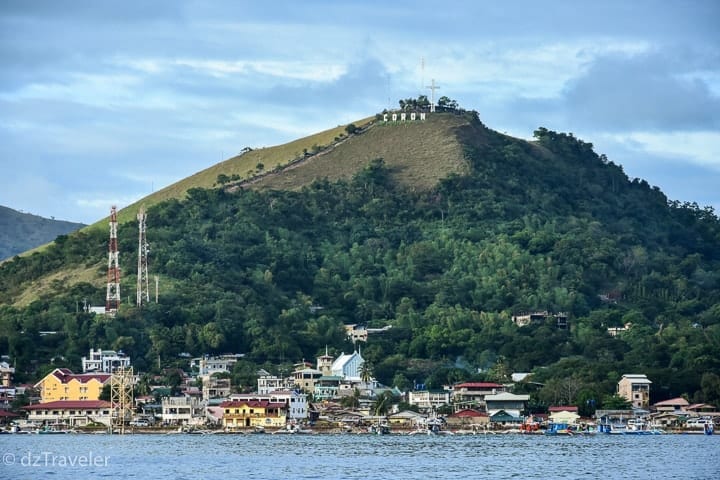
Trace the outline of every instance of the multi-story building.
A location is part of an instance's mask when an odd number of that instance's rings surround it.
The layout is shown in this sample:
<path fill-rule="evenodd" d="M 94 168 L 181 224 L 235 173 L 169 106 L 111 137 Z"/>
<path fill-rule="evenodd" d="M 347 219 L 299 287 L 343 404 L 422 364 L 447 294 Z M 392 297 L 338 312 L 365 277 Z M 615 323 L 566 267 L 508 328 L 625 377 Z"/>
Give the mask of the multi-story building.
<path fill-rule="evenodd" d="M 214 398 L 225 398 L 229 396 L 231 392 L 231 382 L 229 378 L 219 378 L 215 376 L 211 376 L 204 379 L 202 383 L 202 397 L 204 401 L 207 401 Z"/>
<path fill-rule="evenodd" d="M 171 425 L 195 425 L 204 423 L 205 419 L 205 410 L 203 405 L 199 398 L 194 396 L 180 396 L 178 397 L 166 397 L 162 398 L 162 417 L 163 423 Z"/>
<path fill-rule="evenodd" d="M 225 354 L 227 355 L 212 356 L 206 355 L 202 357 L 193 358 L 190 363 L 191 369 L 197 369 L 197 375 L 200 377 L 205 378 L 210 376 L 215 373 L 231 372 L 234 365 L 240 359 L 244 357 L 244 354 Z"/>
<path fill-rule="evenodd" d="M 0 387 L 11 387 L 12 383 L 13 376 L 15 372 L 15 368 L 11 367 L 8 362 L 0 362 Z"/>
<path fill-rule="evenodd" d="M 493 395 L 506 391 L 505 386 L 501 384 L 492 382 L 467 382 L 458 384 L 449 387 L 452 402 L 458 409 L 473 408 L 485 409 L 486 405 L 485 400 L 486 396 Z"/>
<path fill-rule="evenodd" d="M 450 393 L 446 391 L 444 392 L 432 392 L 425 390 L 421 391 L 412 391 L 408 393 L 408 403 L 411 405 L 415 405 L 422 411 L 430 411 L 442 406 L 450 404 Z"/>
<path fill-rule="evenodd" d="M 220 406 L 223 410 L 222 425 L 228 429 L 258 427 L 284 427 L 287 420 L 287 407 L 285 403 L 279 402 L 271 402 L 267 400 L 230 400 L 222 403 Z"/>
<path fill-rule="evenodd" d="M 129 368 L 131 364 L 131 360 L 122 351 L 106 350 L 95 350 L 91 348 L 88 357 L 82 357 L 82 368 L 84 373 L 90 372 L 105 373 L 113 373 L 119 368 Z"/>
<path fill-rule="evenodd" d="M 230 401 L 263 401 L 271 403 L 280 403 L 284 404 L 286 408 L 285 412 L 287 419 L 292 420 L 301 421 L 307 419 L 309 414 L 309 407 L 306 394 L 293 390 L 276 390 L 267 394 L 234 394 L 230 396 Z"/>
<path fill-rule="evenodd" d="M 110 381 L 111 374 L 103 373 L 96 373 L 74 374 L 71 370 L 58 367 L 33 386 L 40 392 L 41 403 L 63 400 L 98 400 L 102 392 L 104 385 Z"/>
<path fill-rule="evenodd" d="M 634 408 L 638 408 L 647 409 L 650 404 L 650 385 L 653 383 L 643 374 L 624 374 L 618 383 L 617 388 L 617 394 L 630 402 Z"/>
<path fill-rule="evenodd" d="M 258 381 L 257 379 L 258 387 L 257 391 L 260 395 L 264 395 L 274 391 L 279 390 L 284 388 L 284 380 L 278 376 L 270 374 L 270 373 L 263 369 L 258 371 Z"/>

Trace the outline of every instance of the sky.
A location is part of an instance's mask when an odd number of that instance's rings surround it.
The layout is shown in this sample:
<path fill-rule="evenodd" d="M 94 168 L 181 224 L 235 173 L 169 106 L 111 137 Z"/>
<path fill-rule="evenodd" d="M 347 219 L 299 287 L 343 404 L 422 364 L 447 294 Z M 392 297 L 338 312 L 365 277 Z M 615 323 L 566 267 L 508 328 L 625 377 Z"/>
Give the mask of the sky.
<path fill-rule="evenodd" d="M 487 127 L 528 140 L 539 126 L 560 132 L 571 132 L 624 169 L 627 175 L 659 187 L 672 200 L 688 201 L 720 210 L 720 2 L 716 0 L 494 1 L 289 1 L 1 0 L 0 5 L 0 205 L 49 218 L 91 223 L 107 216 L 111 205 L 121 207 L 236 154 L 242 149 L 276 145 L 372 115 L 397 104 L 398 99 L 431 94 L 426 87 L 433 79 L 440 86 L 435 95 L 446 95 L 468 110 L 476 110 Z"/>

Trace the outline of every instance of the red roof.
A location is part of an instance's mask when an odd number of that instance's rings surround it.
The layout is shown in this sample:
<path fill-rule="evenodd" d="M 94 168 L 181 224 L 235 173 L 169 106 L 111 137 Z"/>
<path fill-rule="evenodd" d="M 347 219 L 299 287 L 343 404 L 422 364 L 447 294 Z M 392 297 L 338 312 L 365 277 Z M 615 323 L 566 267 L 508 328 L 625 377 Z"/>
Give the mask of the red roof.
<path fill-rule="evenodd" d="M 110 408 L 111 406 L 110 402 L 99 400 L 62 400 L 58 401 L 55 401 L 44 403 L 29 405 L 22 408 L 28 410 L 64 409 L 93 409 Z"/>
<path fill-rule="evenodd" d="M 683 398 L 681 397 L 677 397 L 675 398 L 655 403 L 653 406 L 657 407 L 660 406 L 688 406 L 689 402 Z"/>
<path fill-rule="evenodd" d="M 232 408 L 244 406 L 250 407 L 267 408 L 282 408 L 286 406 L 286 403 L 276 402 L 272 402 L 265 400 L 249 400 L 245 401 L 241 400 L 234 401 L 226 401 L 220 404 L 220 407 L 227 408 Z"/>
<path fill-rule="evenodd" d="M 548 409 L 549 412 L 559 412 L 563 411 L 572 412 L 578 412 L 578 407 L 576 406 L 550 406 Z"/>
<path fill-rule="evenodd" d="M 15 417 L 19 416 L 18 414 L 11 412 L 9 412 L 4 410 L 0 410 L 0 418 L 3 417 Z"/>
<path fill-rule="evenodd" d="M 81 383 L 86 383 L 94 379 L 103 384 L 107 382 L 111 377 L 113 375 L 106 373 L 97 373 L 75 374 L 70 370 L 66 368 L 57 368 L 49 375 L 52 375 L 64 384 L 69 382 L 74 379 Z"/>
<path fill-rule="evenodd" d="M 467 382 L 461 384 L 455 385 L 454 388 L 482 389 L 495 388 L 503 388 L 505 387 L 501 384 L 490 382 Z"/>

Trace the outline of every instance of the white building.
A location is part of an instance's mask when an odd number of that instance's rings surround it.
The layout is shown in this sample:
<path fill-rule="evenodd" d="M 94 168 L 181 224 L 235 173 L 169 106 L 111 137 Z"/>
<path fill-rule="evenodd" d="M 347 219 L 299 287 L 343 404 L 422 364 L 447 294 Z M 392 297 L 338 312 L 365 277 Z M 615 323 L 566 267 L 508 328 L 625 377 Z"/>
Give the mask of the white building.
<path fill-rule="evenodd" d="M 304 420 L 308 418 L 308 406 L 307 395 L 294 390 L 276 390 L 267 394 L 234 394 L 230 396 L 230 401 L 267 401 L 271 403 L 284 403 L 287 407 L 287 416 L 288 420 Z"/>
<path fill-rule="evenodd" d="M 106 425 L 110 425 L 112 418 L 112 408 L 109 402 L 98 400 L 88 400 L 74 401 L 63 400 L 45 403 L 29 405 L 22 408 L 28 412 L 28 421 L 37 424 L 55 424 L 59 423 L 70 426 L 84 426 L 90 423 L 100 423 Z"/>
<path fill-rule="evenodd" d="M 122 351 L 106 350 L 95 350 L 91 348 L 90 352 L 88 357 L 82 357 L 82 369 L 84 373 L 90 372 L 107 373 L 112 373 L 120 367 L 129 368 L 131 364 L 131 360 Z"/>
<path fill-rule="evenodd" d="M 204 423 L 205 419 L 205 409 L 198 397 L 186 396 L 180 397 L 164 397 L 162 400 L 162 421 L 167 424 L 178 425 L 195 425 Z"/>
<path fill-rule="evenodd" d="M 450 393 L 446 391 L 442 392 L 416 391 L 412 391 L 408 393 L 408 403 L 411 405 L 416 405 L 420 409 L 424 411 L 429 411 L 448 404 L 450 403 Z"/>
<path fill-rule="evenodd" d="M 258 378 L 257 382 L 258 386 L 257 390 L 260 395 L 265 395 L 275 391 L 283 389 L 285 383 L 283 379 L 277 376 L 269 374 L 266 370 L 262 369 L 257 372 L 258 374 Z"/>
<path fill-rule="evenodd" d="M 346 354 L 342 353 L 332 364 L 331 369 L 332 376 L 338 376 L 346 380 L 358 382 L 361 380 L 360 373 L 364 360 L 359 352 L 354 352 L 351 354 Z"/>
<path fill-rule="evenodd" d="M 215 373 L 230 372 L 232 371 L 233 366 L 239 359 L 245 356 L 242 354 L 226 354 L 228 355 L 212 356 L 206 355 L 202 357 L 192 359 L 191 364 L 191 368 L 197 368 L 199 377 L 207 377 Z"/>

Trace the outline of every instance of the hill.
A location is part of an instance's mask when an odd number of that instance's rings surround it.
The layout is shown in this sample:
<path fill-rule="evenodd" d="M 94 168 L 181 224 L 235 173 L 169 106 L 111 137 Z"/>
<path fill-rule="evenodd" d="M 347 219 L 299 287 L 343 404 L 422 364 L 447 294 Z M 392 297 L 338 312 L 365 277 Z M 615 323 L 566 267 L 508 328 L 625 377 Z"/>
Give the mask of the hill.
<path fill-rule="evenodd" d="M 104 303 L 107 229 L 88 229 L 60 239 L 46 250 L 0 265 L 0 352 L 18 360 L 18 375 L 29 378 L 50 366 L 50 358 L 74 368 L 90 347 L 123 349 L 140 370 L 157 371 L 158 356 L 166 367 L 177 363 L 180 353 L 245 352 L 232 380 L 240 387 L 251 384 L 248 373 L 261 366 L 275 372 L 329 349 L 336 354 L 354 348 L 345 338 L 344 323 L 393 328 L 373 336 L 362 351 L 380 381 L 406 390 L 415 381 L 435 388 L 459 379 L 506 381 L 509 371 L 532 371 L 535 384 L 545 385 L 532 393 L 537 404 L 558 403 L 601 406 L 622 373 L 646 373 L 654 383 L 653 400 L 685 394 L 697 401 L 720 401 L 720 253 L 720 223 L 712 210 L 668 200 L 662 192 L 641 179 L 629 179 L 618 165 L 594 151 L 591 143 L 540 127 L 531 143 L 487 129 L 473 111 L 431 114 L 426 122 L 387 125 L 376 119 L 348 136 L 344 127 L 323 134 L 327 144 L 303 139 L 275 158 L 270 151 L 248 152 L 204 174 L 206 186 L 214 175 L 214 188 L 198 188 L 190 179 L 165 200 L 147 203 L 151 274 L 160 277 L 159 301 L 138 309 L 125 299 L 134 297 L 137 226 L 128 220 L 118 230 L 124 302 L 115 318 L 98 317 L 78 310 L 84 299 L 95 305 Z M 253 175 L 236 173 L 253 164 Z M 40 330 L 59 333 L 40 337 Z"/>
<path fill-rule="evenodd" d="M 20 212 L 0 205 L 0 261 L 50 242 L 60 235 L 68 234 L 85 226 L 83 224 L 44 218 L 39 216 Z"/>

